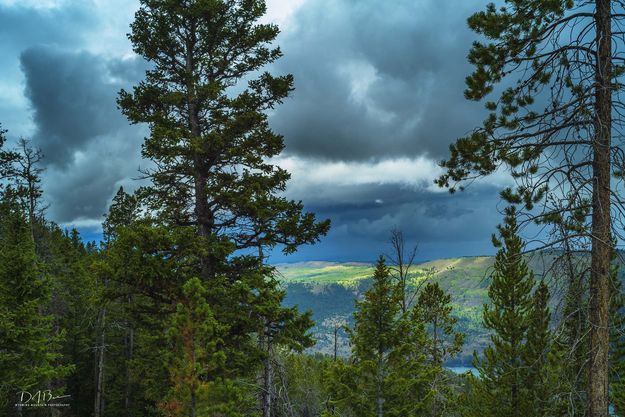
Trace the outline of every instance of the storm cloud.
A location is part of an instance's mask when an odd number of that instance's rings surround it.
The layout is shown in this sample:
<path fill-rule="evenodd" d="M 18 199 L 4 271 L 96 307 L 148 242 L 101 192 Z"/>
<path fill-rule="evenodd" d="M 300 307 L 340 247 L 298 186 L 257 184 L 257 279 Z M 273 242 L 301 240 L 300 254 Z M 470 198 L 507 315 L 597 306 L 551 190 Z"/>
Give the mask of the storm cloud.
<path fill-rule="evenodd" d="M 145 64 L 139 59 L 108 59 L 85 52 L 68 52 L 49 47 L 34 47 L 25 50 L 21 55 L 21 63 L 26 79 L 25 93 L 30 101 L 36 128 L 33 138 L 33 143 L 43 151 L 49 175 L 54 175 L 55 180 L 47 187 L 53 204 L 51 209 L 58 221 L 66 222 L 91 219 L 99 221 L 118 185 L 130 176 L 136 176 L 140 161 L 139 150 L 146 128 L 130 125 L 117 108 L 116 103 L 117 91 L 135 80 L 143 71 Z"/>
<path fill-rule="evenodd" d="M 463 96 L 464 78 L 472 71 L 465 58 L 475 36 L 467 29 L 466 18 L 475 10 L 476 4 L 457 1 L 426 1 L 398 0 L 391 3 L 382 3 L 371 0 L 316 0 L 305 3 L 294 17 L 296 27 L 279 40 L 285 56 L 276 66 L 279 71 L 294 73 L 297 87 L 292 97 L 272 119 L 273 126 L 286 137 L 288 153 L 337 160 L 359 160 L 390 157 L 427 155 L 439 159 L 445 156 L 449 143 L 473 128 L 482 120 L 484 113 L 480 104 L 466 102 Z"/>
<path fill-rule="evenodd" d="M 463 99 L 464 79 L 471 71 L 465 57 L 475 36 L 467 29 L 466 18 L 481 6 L 459 1 L 403 0 L 382 3 L 370 0 L 270 0 L 267 21 L 277 21 L 284 29 L 277 42 L 285 55 L 268 69 L 273 73 L 293 73 L 296 89 L 292 96 L 270 114 L 270 125 L 285 138 L 286 152 L 274 161 L 293 174 L 285 196 L 304 202 L 306 209 L 332 221 L 332 231 L 320 244 L 303 248 L 288 259 L 276 253 L 273 262 L 320 259 L 329 260 L 372 260 L 384 250 L 390 229 L 399 227 L 411 244 L 420 243 L 419 259 L 480 254 L 491 252 L 489 237 L 499 219 L 497 194 L 503 180 L 497 178 L 476 184 L 466 192 L 453 196 L 435 187 L 432 180 L 442 172 L 436 162 L 446 156 L 448 145 L 480 123 L 484 115 L 481 105 Z M 141 144 L 148 128 L 129 124 L 115 105 L 118 90 L 132 87 L 142 79 L 147 63 L 133 55 L 125 33 L 139 2 L 120 0 L 51 0 L 48 5 L 0 0 L 0 58 L 5 67 L 0 120 L 14 138 L 25 134 L 45 153 L 44 189 L 51 219 L 65 225 L 78 227 L 86 237 L 98 236 L 101 219 L 119 185 L 131 190 L 137 187 L 138 168 L 149 164 L 140 157 Z"/>

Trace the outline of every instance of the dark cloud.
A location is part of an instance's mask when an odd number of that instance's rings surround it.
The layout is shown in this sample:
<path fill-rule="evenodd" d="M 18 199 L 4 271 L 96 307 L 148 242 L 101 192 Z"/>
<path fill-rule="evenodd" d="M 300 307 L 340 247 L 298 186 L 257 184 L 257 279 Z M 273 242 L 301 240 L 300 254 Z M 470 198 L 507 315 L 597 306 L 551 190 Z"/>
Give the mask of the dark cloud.
<path fill-rule="evenodd" d="M 420 245 L 419 259 L 423 260 L 441 257 L 486 254 L 494 253 L 489 239 L 501 218 L 498 205 L 498 188 L 487 186 L 473 187 L 466 192 L 453 195 L 443 192 L 435 192 L 399 185 L 371 185 L 337 186 L 329 196 L 320 189 L 311 189 L 307 209 L 315 212 L 319 218 L 331 218 L 333 227 L 329 235 L 318 246 L 304 247 L 296 254 L 286 258 L 277 253 L 273 256 L 278 261 L 314 259 L 372 261 L 381 253 L 388 250 L 387 243 L 390 231 L 394 228 L 400 229 L 409 243 Z M 343 203 L 336 203 L 334 193 L 344 195 Z"/>
<path fill-rule="evenodd" d="M 27 102 L 20 94 L 22 78 L 18 56 L 20 52 L 34 44 L 57 45 L 62 45 L 67 48 L 75 47 L 82 42 L 85 27 L 94 27 L 97 20 L 95 15 L 88 12 L 89 1 L 82 1 L 73 3 L 64 8 L 46 9 L 34 9 L 18 3 L 13 6 L 0 5 L 0 66 L 2 73 L 0 80 L 0 112 L 3 126 L 18 134 L 24 134 L 31 125 L 27 111 Z"/>
<path fill-rule="evenodd" d="M 378 158 L 427 156 L 436 159 L 444 157 L 449 143 L 479 123 L 483 115 L 480 104 L 466 102 L 463 97 L 464 78 L 471 70 L 465 59 L 473 36 L 466 27 L 466 17 L 481 6 L 464 2 L 397 0 L 389 3 L 369 0 L 308 0 L 297 13 L 291 30 L 278 39 L 285 55 L 270 71 L 294 73 L 297 91 L 271 117 L 272 126 L 286 137 L 287 152 L 303 156 L 315 170 L 314 160 L 362 161 L 364 165 Z M 20 99 L 29 104 L 34 125 L 33 140 L 45 152 L 47 168 L 44 184 L 51 220 L 88 226 L 99 222 L 119 185 L 132 190 L 141 160 L 140 147 L 147 128 L 129 125 L 115 105 L 117 90 L 135 85 L 144 75 L 146 64 L 139 59 L 112 58 L 119 50 L 104 56 L 84 51 L 85 46 L 104 25 L 108 16 L 98 16 L 91 1 L 76 1 L 54 10 L 40 10 L 0 6 L 0 46 L 4 53 L 0 62 L 23 78 L 25 96 Z M 420 243 L 419 259 L 491 253 L 489 238 L 499 220 L 496 188 L 481 186 L 455 196 L 429 189 L 430 184 L 401 185 L 394 183 L 393 175 L 385 175 L 384 184 L 335 185 L 331 177 L 318 183 L 295 180 L 287 195 L 304 201 L 306 209 L 333 220 L 332 232 L 318 245 L 306 247 L 287 259 L 276 253 L 274 262 L 317 259 L 370 261 L 385 250 L 390 228 L 402 229 L 410 243 Z M 17 126 L 20 117 L 11 114 L 2 117 Z M 83 226 L 82 231 L 91 232 L 96 228 Z"/>
<path fill-rule="evenodd" d="M 78 219 L 100 219 L 119 183 L 130 176 L 136 176 L 139 160 L 140 144 L 145 133 L 140 127 L 131 126 L 116 106 L 117 91 L 131 83 L 145 65 L 138 59 L 110 59 L 84 52 L 70 52 L 42 46 L 27 49 L 21 55 L 21 63 L 26 79 L 26 95 L 30 101 L 36 128 L 33 142 L 43 150 L 50 175 L 55 177 L 50 183 L 48 192 L 52 205 L 51 209 L 56 221 L 66 222 Z"/>
<path fill-rule="evenodd" d="M 25 93 L 32 105 L 33 115 L 37 128 L 34 141 L 43 150 L 47 163 L 66 166 L 73 161 L 75 151 L 84 151 L 95 140 L 125 127 L 129 124 L 116 107 L 117 91 L 130 80 L 117 77 L 134 73 L 134 69 L 137 65 L 135 60 L 124 61 L 118 60 L 109 61 L 101 57 L 84 52 L 68 52 L 46 47 L 34 47 L 25 50 L 20 56 L 21 63 L 26 79 L 26 88 Z"/>
<path fill-rule="evenodd" d="M 480 104 L 466 102 L 463 96 L 464 78 L 472 71 L 465 58 L 474 36 L 467 27 L 466 18 L 480 6 L 459 2 L 401 0 L 390 2 L 367 0 L 320 0 L 306 2 L 296 15 L 296 28 L 283 36 L 279 42 L 285 54 L 276 69 L 295 74 L 296 88 L 293 97 L 282 106 L 272 119 L 273 127 L 286 137 L 287 152 L 336 160 L 380 158 L 391 156 L 429 155 L 438 159 L 445 155 L 449 143 L 478 124 L 483 116 Z"/>
<path fill-rule="evenodd" d="M 21 50 L 34 44 L 61 45 L 68 47 L 79 44 L 82 40 L 86 27 L 92 27 L 98 22 L 97 16 L 90 12 L 90 1 L 84 1 L 73 3 L 64 8 L 35 9 L 18 5 L 14 6 L 7 6 L 0 4 L 0 47 L 4 51 L 1 61 L 11 61 L 15 58 L 10 52 L 16 50 Z"/>

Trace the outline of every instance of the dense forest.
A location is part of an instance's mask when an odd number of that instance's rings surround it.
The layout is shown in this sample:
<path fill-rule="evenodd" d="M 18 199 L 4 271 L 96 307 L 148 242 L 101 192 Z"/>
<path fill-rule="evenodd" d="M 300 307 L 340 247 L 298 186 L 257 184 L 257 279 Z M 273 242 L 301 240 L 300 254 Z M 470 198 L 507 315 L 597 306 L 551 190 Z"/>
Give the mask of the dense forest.
<path fill-rule="evenodd" d="M 485 103 L 489 115 L 482 126 L 452 145 L 437 184 L 455 193 L 477 178 L 506 170 L 517 185 L 502 190 L 503 216 L 493 238 L 496 254 L 480 316 L 488 335 L 486 347 L 472 356 L 474 371 L 458 376 L 444 367 L 462 352 L 465 342 L 448 288 L 426 277 L 416 285 L 411 270 L 416 256 L 397 229 L 391 233 L 392 254 L 379 257 L 367 288 L 355 297 L 353 317 L 337 317 L 322 324 L 334 332 L 334 352 L 313 354 L 313 313 L 285 304 L 286 293 L 268 259 L 273 250 L 291 254 L 303 245 L 322 244 L 331 224 L 305 209 L 303 203 L 283 197 L 290 174 L 272 161 L 284 151 L 284 138 L 269 127 L 268 115 L 294 91 L 294 77 L 265 72 L 282 54 L 274 43 L 280 28 L 260 21 L 267 10 L 264 0 L 142 0 L 128 34 L 135 53 L 150 65 L 142 81 L 129 91 L 119 90 L 117 105 L 129 122 L 150 128 L 140 152 L 149 165 L 139 173 L 143 181 L 131 194 L 120 187 L 103 219 L 101 241 L 84 242 L 77 230 L 65 230 L 47 218 L 42 179 L 44 154 L 28 140 L 9 141 L 6 131 L 0 131 L 0 416 L 360 417 L 470 417 L 625 416 L 625 294 L 618 276 L 621 235 L 623 156 L 618 140 L 622 121 L 621 78 L 625 71 L 621 54 L 623 7 L 620 1 L 509 0 L 472 15 L 468 25 L 481 37 L 468 54 L 475 70 L 467 79 L 466 99 L 481 101 L 493 93 L 501 96 Z M 536 275 L 523 254 L 550 250 L 558 256 L 547 274 Z M 541 227 L 540 242 L 525 243 L 522 232 L 529 223 Z M 337 334 L 347 335 L 348 353 L 338 353 Z"/>

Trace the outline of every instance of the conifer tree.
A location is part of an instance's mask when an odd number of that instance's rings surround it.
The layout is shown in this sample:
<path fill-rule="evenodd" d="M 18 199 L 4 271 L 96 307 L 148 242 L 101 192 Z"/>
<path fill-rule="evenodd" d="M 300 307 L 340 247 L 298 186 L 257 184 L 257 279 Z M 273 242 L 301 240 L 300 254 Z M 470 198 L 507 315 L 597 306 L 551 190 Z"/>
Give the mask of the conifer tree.
<path fill-rule="evenodd" d="M 183 295 L 171 319 L 167 334 L 170 350 L 168 357 L 171 382 L 171 386 L 166 399 L 161 405 L 166 415 L 173 417 L 192 417 L 210 415 L 218 412 L 233 417 L 245 415 L 236 408 L 242 404 L 229 403 L 237 399 L 232 383 L 215 376 L 224 374 L 220 369 L 224 367 L 226 360 L 222 347 L 223 343 L 222 339 L 223 329 L 215 319 L 206 300 L 206 290 L 198 278 L 192 278 L 183 285 Z M 226 392 L 231 401 L 215 400 Z M 224 390 L 224 386 L 228 386 L 229 390 Z"/>
<path fill-rule="evenodd" d="M 284 189 L 290 174 L 267 161 L 284 150 L 283 138 L 269 129 L 266 112 L 282 102 L 294 87 L 292 75 L 273 76 L 266 72 L 255 75 L 282 55 L 280 50 L 271 46 L 279 31 L 276 25 L 257 23 L 266 10 L 265 0 L 174 1 L 170 0 L 142 0 L 129 34 L 135 51 L 152 64 L 144 80 L 130 92 L 120 91 L 119 106 L 132 123 L 148 123 L 151 132 L 143 147 L 143 157 L 155 162 L 156 168 L 145 173 L 152 183 L 141 192 L 151 208 L 158 212 L 165 223 L 180 227 L 192 227 L 203 240 L 205 248 L 199 259 L 201 277 L 206 281 L 224 270 L 225 259 L 235 251 L 261 247 L 268 250 L 280 244 L 284 253 L 292 253 L 300 244 L 313 243 L 328 231 L 329 221 L 317 223 L 313 214 L 303 212 L 302 204 L 278 196 Z M 246 86 L 239 81 L 251 76 Z"/>
<path fill-rule="evenodd" d="M 2 345 L 0 352 L 0 374 L 3 378 L 0 382 L 0 408 L 7 416 L 17 412 L 13 405 L 18 402 L 17 392 L 32 390 L 48 390 L 50 382 L 66 375 L 72 370 L 72 366 L 63 366 L 60 362 L 60 349 L 61 335 L 54 335 L 52 327 L 52 316 L 42 313 L 42 307 L 48 303 L 51 291 L 49 279 L 43 274 L 35 253 L 34 243 L 31 238 L 30 229 L 23 207 L 19 203 L 13 189 L 9 187 L 3 191 L 0 203 L 0 338 Z"/>
<path fill-rule="evenodd" d="M 554 399 L 552 394 L 554 385 L 554 364 L 558 365 L 559 359 L 551 353 L 552 337 L 550 327 L 551 314 L 548 306 L 549 298 L 549 291 L 547 286 L 542 280 L 536 288 L 532 297 L 532 305 L 529 313 L 526 339 L 522 357 L 525 367 L 524 371 L 525 375 L 524 385 L 533 401 L 528 408 L 535 416 L 550 416 L 553 409 Z"/>
<path fill-rule="evenodd" d="M 383 257 L 379 257 L 374 274 L 372 287 L 365 292 L 363 301 L 356 301 L 355 324 L 350 336 L 353 352 L 351 360 L 346 363 L 338 361 L 330 372 L 329 387 L 333 411 L 328 411 L 327 415 L 344 412 L 363 417 L 406 416 L 416 416 L 424 414 L 429 398 L 429 384 L 431 380 L 431 373 L 426 364 L 425 346 L 426 342 L 425 330 L 423 324 L 415 327 L 413 322 L 400 315 L 401 307 L 399 300 L 400 294 L 391 277 Z"/>
<path fill-rule="evenodd" d="M 427 352 L 433 368 L 436 373 L 433 383 L 433 396 L 431 404 L 430 415 L 434 417 L 446 414 L 448 408 L 453 406 L 455 402 L 455 396 L 448 377 L 448 373 L 443 369 L 444 362 L 456 356 L 461 350 L 464 342 L 464 335 L 456 330 L 457 319 L 452 315 L 451 296 L 442 289 L 437 282 L 428 282 L 422 290 L 412 313 L 414 322 L 424 324 L 427 332 Z"/>
<path fill-rule="evenodd" d="M 94 278 L 91 268 L 96 252 L 87 248 L 81 240 L 79 233 L 75 230 L 67 231 L 54 224 L 48 224 L 43 228 L 39 228 L 40 235 L 37 239 L 40 243 L 39 258 L 49 278 L 51 289 L 51 298 L 47 311 L 54 316 L 53 326 L 64 333 L 61 351 L 63 355 L 61 363 L 74 366 L 74 371 L 65 378 L 66 392 L 71 395 L 71 410 L 74 415 L 90 415 L 93 409 L 94 377 L 94 353 L 95 337 L 93 324 L 97 315 L 97 302 Z"/>
<path fill-rule="evenodd" d="M 609 284 L 612 232 L 624 229 L 620 224 L 612 228 L 613 214 L 625 206 L 620 198 L 624 183 L 612 177 L 622 178 L 622 135 L 617 134 L 625 123 L 618 110 L 621 106 L 624 74 L 621 29 L 625 16 L 619 3 L 609 0 L 549 0 L 508 0 L 488 4 L 484 10 L 469 17 L 469 25 L 480 37 L 469 51 L 469 61 L 476 67 L 467 80 L 466 99 L 483 100 L 497 88 L 498 96 L 488 100 L 485 105 L 489 113 L 482 126 L 450 146 L 450 158 L 442 164 L 447 172 L 437 180 L 439 185 L 455 190 L 459 183 L 502 170 L 509 170 L 517 186 L 503 190 L 503 197 L 511 204 L 523 204 L 533 222 L 559 227 L 566 218 L 578 217 L 584 227 L 572 229 L 564 238 L 583 240 L 591 249 L 591 266 L 589 276 L 589 340 L 587 396 L 590 417 L 606 417 L 608 413 L 608 334 Z M 544 243 L 553 246 L 561 246 L 562 240 L 556 239 Z"/>
<path fill-rule="evenodd" d="M 537 406 L 546 407 L 543 390 L 545 366 L 544 360 L 548 346 L 548 315 L 546 303 L 548 296 L 545 285 L 540 285 L 533 296 L 532 291 L 535 283 L 533 275 L 522 255 L 523 243 L 518 235 L 517 214 L 514 207 L 508 207 L 506 213 L 504 225 L 498 227 L 501 241 L 493 236 L 494 245 L 501 247 L 496 256 L 492 280 L 488 291 L 490 304 L 484 304 L 484 326 L 491 331 L 491 344 L 484 349 L 482 359 L 474 353 L 474 365 L 479 373 L 479 378 L 469 376 L 470 388 L 469 400 L 463 411 L 464 416 L 514 417 L 529 416 L 540 416 Z M 531 378 L 540 378 L 530 383 Z"/>
<path fill-rule="evenodd" d="M 284 149 L 283 138 L 269 129 L 267 112 L 282 102 L 294 88 L 292 75 L 274 76 L 261 70 L 281 56 L 280 50 L 271 45 L 279 31 L 276 25 L 257 23 L 266 11 L 264 0 L 226 0 L 206 1 L 142 0 L 131 27 L 130 39 L 135 52 L 152 64 L 145 77 L 131 92 L 120 91 L 118 105 L 132 123 L 147 123 L 151 131 L 142 148 L 142 156 L 154 162 L 154 168 L 143 172 L 150 183 L 135 193 L 145 218 L 116 238 L 113 251 L 119 255 L 113 275 L 120 278 L 120 268 L 127 271 L 122 279 L 130 279 L 134 288 L 152 300 L 146 303 L 162 318 L 170 314 L 166 305 L 177 305 L 183 283 L 194 276 L 201 279 L 215 318 L 230 334 L 224 335 L 226 363 L 223 369 L 229 376 L 254 377 L 265 355 L 257 342 L 266 339 L 267 324 L 293 314 L 287 309 L 280 311 L 281 296 L 266 296 L 269 292 L 280 293 L 264 260 L 271 250 L 278 247 L 286 254 L 294 252 L 300 245 L 315 243 L 329 228 L 329 221 L 318 222 L 313 214 L 304 211 L 302 204 L 282 197 L 290 174 L 270 161 Z M 159 268 L 158 273 L 130 272 L 123 258 L 145 256 Z M 279 338 L 291 338 L 291 344 L 304 338 L 301 324 L 310 322 L 307 317 L 289 317 L 291 323 L 298 322 L 298 332 L 284 332 Z M 162 255 L 176 253 L 165 260 L 152 259 L 155 248 Z M 168 241 L 175 246 L 164 248 Z"/>

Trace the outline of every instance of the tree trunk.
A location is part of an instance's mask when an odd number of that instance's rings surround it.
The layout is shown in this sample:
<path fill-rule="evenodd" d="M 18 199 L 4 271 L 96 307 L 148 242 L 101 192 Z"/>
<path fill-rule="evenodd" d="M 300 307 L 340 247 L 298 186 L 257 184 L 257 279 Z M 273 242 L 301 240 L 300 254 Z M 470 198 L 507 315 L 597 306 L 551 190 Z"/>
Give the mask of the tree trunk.
<path fill-rule="evenodd" d="M 126 411 L 126 414 L 128 417 L 132 417 L 130 408 L 131 406 L 131 383 L 130 362 L 133 358 L 134 348 L 134 329 L 133 324 L 134 323 L 130 322 L 128 327 L 127 344 L 126 355 L 127 353 L 126 362 L 125 384 L 124 401 L 124 407 Z M 132 302 L 132 298 L 130 295 L 128 298 L 128 303 L 131 304 Z"/>
<path fill-rule="evenodd" d="M 264 366 L 262 402 L 262 417 L 271 417 L 271 409 L 273 386 L 273 370 L 271 360 L 272 360 L 271 356 L 272 350 L 271 346 L 271 342 L 267 336 L 267 357 L 265 361 Z"/>
<path fill-rule="evenodd" d="M 194 214 L 198 229 L 198 235 L 208 240 L 212 234 L 213 224 L 213 215 L 208 202 L 207 190 L 208 178 L 208 168 L 203 158 L 203 152 L 194 147 L 193 162 L 194 188 Z M 202 135 L 202 129 L 200 124 L 199 111 L 197 104 L 196 89 L 194 74 L 195 72 L 195 56 L 194 47 L 196 43 L 195 25 L 192 21 L 186 45 L 187 92 L 188 124 L 191 134 L 191 141 L 197 141 Z M 214 274 L 210 253 L 202 256 L 200 260 L 201 276 L 206 280 L 212 278 Z"/>
<path fill-rule="evenodd" d="M 382 354 L 379 354 L 378 359 L 377 373 L 376 380 L 377 378 L 376 389 L 376 417 L 384 417 L 384 388 L 383 390 L 384 379 L 383 358 Z"/>
<path fill-rule="evenodd" d="M 590 417 L 608 417 L 608 358 L 609 336 L 608 328 L 609 312 L 609 281 L 611 254 L 610 173 L 611 120 L 612 102 L 611 85 L 612 77 L 611 70 L 612 42 L 611 23 L 611 0 L 596 0 L 596 35 L 598 52 L 597 58 L 595 96 L 596 104 L 595 140 L 593 146 L 593 192 L 592 239 L 590 289 L 590 309 L 589 313 L 590 329 L 590 349 L 588 399 Z"/>
<path fill-rule="evenodd" d="M 96 374 L 96 387 L 94 409 L 94 417 L 100 417 L 103 409 L 103 395 L 104 371 L 105 359 L 104 354 L 105 334 L 105 330 L 106 308 L 103 308 L 100 312 L 98 343 L 97 351 Z"/>

